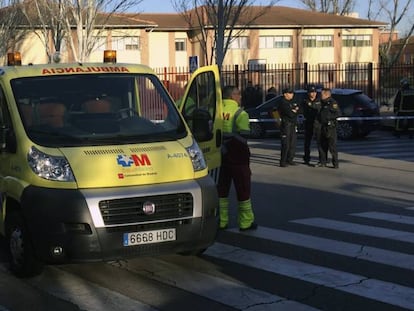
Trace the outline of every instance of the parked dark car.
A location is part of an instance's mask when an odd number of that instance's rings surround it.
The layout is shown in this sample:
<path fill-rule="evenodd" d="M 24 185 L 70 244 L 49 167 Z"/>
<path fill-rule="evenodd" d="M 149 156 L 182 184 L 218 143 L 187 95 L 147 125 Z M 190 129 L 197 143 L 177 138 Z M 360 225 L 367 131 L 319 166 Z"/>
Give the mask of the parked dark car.
<path fill-rule="evenodd" d="M 379 107 L 377 103 L 360 90 L 348 89 L 332 89 L 332 96 L 338 103 L 341 110 L 341 117 L 362 117 L 379 116 Z M 253 108 L 246 109 L 250 117 L 251 135 L 254 138 L 259 138 L 264 136 L 269 133 L 278 133 L 280 130 L 280 121 L 277 109 L 282 99 L 282 95 L 279 95 Z M 339 139 L 349 139 L 359 137 L 363 137 L 367 135 L 372 131 L 380 128 L 380 120 L 342 120 L 338 122 L 337 131 Z M 297 103 L 301 105 L 307 95 L 307 90 L 295 90 L 295 96 Z M 303 132 L 303 115 L 298 115 L 298 132 Z"/>

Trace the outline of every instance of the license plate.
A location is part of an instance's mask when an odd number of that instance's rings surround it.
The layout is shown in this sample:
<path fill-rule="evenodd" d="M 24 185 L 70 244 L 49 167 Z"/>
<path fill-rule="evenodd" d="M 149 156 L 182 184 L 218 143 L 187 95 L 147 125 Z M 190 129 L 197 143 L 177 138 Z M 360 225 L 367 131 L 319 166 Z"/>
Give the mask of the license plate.
<path fill-rule="evenodd" d="M 147 244 L 164 242 L 176 240 L 176 228 L 170 228 L 168 229 L 155 230 L 139 232 L 125 233 L 123 235 L 123 246 L 130 246 Z"/>

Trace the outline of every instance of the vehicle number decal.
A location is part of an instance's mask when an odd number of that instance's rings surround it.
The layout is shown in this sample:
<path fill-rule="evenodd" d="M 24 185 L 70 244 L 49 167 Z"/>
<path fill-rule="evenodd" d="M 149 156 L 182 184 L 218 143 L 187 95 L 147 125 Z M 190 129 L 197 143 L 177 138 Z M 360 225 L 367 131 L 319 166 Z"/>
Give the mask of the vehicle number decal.
<path fill-rule="evenodd" d="M 123 246 L 130 246 L 147 244 L 164 242 L 176 240 L 176 228 L 168 228 L 170 229 L 165 229 L 139 232 L 124 233 L 123 238 Z"/>

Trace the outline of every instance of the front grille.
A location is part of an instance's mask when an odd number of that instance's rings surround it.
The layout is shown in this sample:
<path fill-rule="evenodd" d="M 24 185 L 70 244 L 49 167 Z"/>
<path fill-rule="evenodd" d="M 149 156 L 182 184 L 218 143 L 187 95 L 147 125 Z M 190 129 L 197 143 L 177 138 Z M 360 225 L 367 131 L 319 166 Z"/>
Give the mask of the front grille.
<path fill-rule="evenodd" d="M 115 233 L 136 232 L 143 231 L 156 230 L 170 228 L 177 228 L 184 225 L 189 225 L 193 224 L 194 220 L 192 217 L 191 219 L 179 220 L 152 223 L 144 224 L 125 225 L 121 226 L 116 226 L 104 228 L 106 233 Z"/>
<path fill-rule="evenodd" d="M 191 193 L 180 193 L 178 194 L 173 194 L 154 196 L 138 197 L 109 200 L 104 200 L 99 202 L 100 211 L 105 225 L 114 225 L 145 222 L 191 217 L 193 214 L 193 198 Z M 151 215 L 146 215 L 143 211 L 143 204 L 146 202 L 152 202 L 155 206 L 155 213 Z"/>

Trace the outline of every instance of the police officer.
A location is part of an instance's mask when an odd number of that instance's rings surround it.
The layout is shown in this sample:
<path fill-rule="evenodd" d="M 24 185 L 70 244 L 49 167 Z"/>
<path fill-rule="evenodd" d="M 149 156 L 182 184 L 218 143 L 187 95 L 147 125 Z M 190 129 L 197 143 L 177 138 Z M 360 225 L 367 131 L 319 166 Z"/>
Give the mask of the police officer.
<path fill-rule="evenodd" d="M 404 100 L 404 98 L 409 96 L 411 99 L 414 95 L 414 89 L 410 88 L 409 81 L 405 78 L 400 81 L 400 89 L 398 90 L 393 103 L 394 109 L 394 114 L 399 117 L 410 116 L 414 116 L 414 104 L 409 100 Z M 410 138 L 413 139 L 414 124 L 414 120 L 410 119 L 397 119 L 395 122 L 394 134 L 399 138 L 402 132 L 404 131 L 408 133 Z"/>
<path fill-rule="evenodd" d="M 238 203 L 238 224 L 241 231 L 257 229 L 257 225 L 254 221 L 254 215 L 250 196 L 251 186 L 250 153 L 246 138 L 250 133 L 249 115 L 241 108 L 241 94 L 239 89 L 234 86 L 225 86 L 222 91 L 223 101 L 223 148 L 222 165 L 220 169 L 218 184 L 219 203 L 220 229 L 227 229 L 229 220 L 229 192 L 233 181 L 236 192 Z"/>
<path fill-rule="evenodd" d="M 304 124 L 304 155 L 303 159 L 305 164 L 310 165 L 310 149 L 312 138 L 316 136 L 318 147 L 320 143 L 319 136 L 320 138 L 320 124 L 316 117 L 319 112 L 321 107 L 321 103 L 315 85 L 310 85 L 307 90 L 308 96 L 304 100 L 303 106 Z M 317 150 L 319 151 L 319 146 Z M 319 161 L 320 163 L 320 156 Z"/>
<path fill-rule="evenodd" d="M 297 134 L 296 129 L 297 121 L 297 117 L 299 110 L 299 106 L 294 98 L 294 92 L 292 87 L 286 87 L 282 90 L 283 96 L 282 102 L 279 105 L 278 109 L 281 120 L 280 130 L 281 140 L 281 148 L 280 167 L 286 167 L 289 165 L 295 165 L 297 164 L 293 161 L 295 156 L 296 148 Z"/>
<path fill-rule="evenodd" d="M 317 118 L 321 125 L 320 150 L 320 163 L 317 165 L 321 167 L 326 167 L 328 156 L 328 149 L 331 154 L 332 158 L 332 163 L 334 168 L 339 168 L 337 146 L 337 134 L 336 130 L 337 124 L 337 120 L 336 120 L 340 113 L 338 104 L 331 96 L 331 90 L 328 88 L 323 88 L 321 91 L 321 108 Z"/>

